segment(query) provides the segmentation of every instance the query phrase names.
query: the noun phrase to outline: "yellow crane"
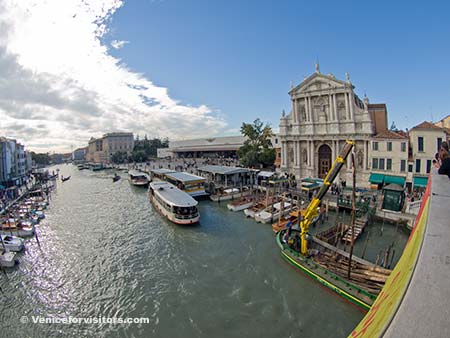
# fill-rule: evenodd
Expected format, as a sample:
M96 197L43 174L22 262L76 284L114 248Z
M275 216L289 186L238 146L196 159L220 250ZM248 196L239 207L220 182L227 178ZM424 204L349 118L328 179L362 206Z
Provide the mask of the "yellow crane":
M301 232L301 254L306 256L308 253L308 245L307 236L309 229L309 227L313 219L319 215L317 210L321 203L330 186L338 174L355 144L354 141L347 140L344 147L339 155L335 160L332 166L324 180L324 182L317 194L311 201L307 208L301 211L301 217L299 223L300 228Z

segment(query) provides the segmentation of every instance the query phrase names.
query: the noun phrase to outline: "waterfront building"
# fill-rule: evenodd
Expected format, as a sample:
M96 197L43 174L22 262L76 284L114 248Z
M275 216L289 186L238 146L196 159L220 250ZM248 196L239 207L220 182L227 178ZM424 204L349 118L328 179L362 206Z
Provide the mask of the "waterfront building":
M386 130L374 135L370 143L369 158L369 164L371 168L370 172L369 181L373 188L381 188L383 184L388 184L392 183L397 184L403 187L407 179L408 174L407 170L409 142L407 134L400 131L398 132ZM409 177L409 181L410 183L413 177Z
M448 115L437 122L436 121L435 125L442 128L446 128L448 129L447 133L448 132L450 131L450 114Z
M129 132L114 132L112 133L108 133L104 135L102 139L103 141L103 150L105 154L106 162L110 163L114 154L119 153L125 153L130 156L134 148L134 140L133 133Z
M16 141L16 140L3 137L0 137L0 184L7 186L20 185L24 182L26 178L27 168L24 146Z
M287 173L295 175L296 179L304 177L325 177L333 162L344 145L346 139L355 140L355 148L357 168L356 172L358 185L367 185L370 173L369 150L372 137L381 132L387 130L387 110L385 104L369 104L369 100L366 96L362 101L356 94L348 73L345 81L339 80L332 74L325 75L320 72L318 63L314 72L295 88L292 84L289 93L291 100L291 110L287 115L283 112L280 122L279 136L281 143L281 171ZM346 164L340 174L341 179L351 181L351 161L349 156Z
M27 174L31 173L33 166L33 164L32 155L30 151L25 151L25 155L26 171Z
M88 162L101 163L111 163L113 155L120 152L125 153L129 156L132 152L134 147L134 138L132 133L126 132L114 132L105 134L100 138L94 138L92 137L89 141L87 149L86 159Z
M83 161L86 159L86 155L88 150L88 147L84 147L82 148L78 148L73 151L72 156L72 161L78 162Z
M430 172L432 165L432 161L441 147L442 142L448 139L448 134L447 130L427 121L425 121L412 128L409 132L409 136L411 148L410 161L408 164L408 172L412 177L412 183L414 189L418 187L425 188L427 181L427 177Z
M237 150L244 144L245 138L244 136L228 136L226 137L217 137L193 139L187 140L169 141L169 148L157 149L157 156L160 158L170 157L175 158L204 158L208 157L213 158L221 157L232 158L237 158Z

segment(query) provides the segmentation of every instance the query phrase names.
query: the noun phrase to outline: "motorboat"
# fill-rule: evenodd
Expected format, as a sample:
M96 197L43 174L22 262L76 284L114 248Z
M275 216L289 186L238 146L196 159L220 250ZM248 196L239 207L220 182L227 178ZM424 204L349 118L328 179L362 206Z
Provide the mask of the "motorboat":
M7 250L17 252L23 250L24 246L24 241L22 238L14 236L8 235L0 235L4 246Z
M136 170L130 170L129 173L129 180L132 185L137 186L141 186L143 187L148 186L150 180L146 174Z
M150 183L148 193L149 199L153 206L164 216L173 223L180 224L193 224L199 222L200 216L197 208L198 202L193 197L179 189L169 182L159 181Z

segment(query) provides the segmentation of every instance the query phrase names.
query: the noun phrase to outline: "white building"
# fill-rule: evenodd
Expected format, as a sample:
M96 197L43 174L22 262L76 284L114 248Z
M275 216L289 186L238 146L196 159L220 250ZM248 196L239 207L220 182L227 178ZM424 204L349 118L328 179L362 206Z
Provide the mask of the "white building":
M373 185L379 185L393 183L404 186L407 179L407 173L408 156L409 142L407 134L403 132L397 132L386 130L372 137L369 153L369 159L370 171L369 182Z
M321 74L317 63L315 72L296 87L291 87L289 93L291 100L291 110L288 115L283 114L281 119L279 136L281 143L281 171L294 174L297 179L304 177L325 177L333 162L343 147L346 139L354 140L356 144L355 148L357 169L357 182L361 185L368 185L368 179L370 174L369 149L372 136L386 129L387 123L387 113L385 104L370 105L366 96L362 102L356 94L348 74L346 74L346 81L339 80L332 74ZM341 170L340 177L350 182L351 175L345 175L350 172L350 156L346 166Z
M412 180L413 188L424 184L426 178L430 172L432 164L432 161L439 150L443 141L447 140L448 136L446 129L437 126L430 122L425 121L412 128L409 132L409 136L411 148L411 160L408 166L408 171L413 178Z

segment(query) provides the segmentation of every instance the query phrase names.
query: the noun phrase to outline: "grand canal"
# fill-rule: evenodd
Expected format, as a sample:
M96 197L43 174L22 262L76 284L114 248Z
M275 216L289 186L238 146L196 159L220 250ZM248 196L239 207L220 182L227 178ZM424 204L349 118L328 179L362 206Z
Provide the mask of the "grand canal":
M37 228L40 244L33 238L27 241L27 250L19 256L20 265L0 276L0 284L3 291L0 295L0 337L271 337L346 337L364 315L354 306L344 301L307 278L282 260L270 227L245 218L243 213L229 213L224 203L220 205L207 201L200 202L201 223L197 226L185 227L169 223L154 211L147 199L145 190L130 186L126 179L112 184L112 172L78 171L73 165L60 166L60 174L73 177L65 183L58 182L57 189L52 193L46 219ZM42 317L149 317L149 324L34 324L31 318L38 315ZM392 226L384 226L383 236L388 244L395 240L397 245L403 246L408 236ZM368 249L366 258L375 259L378 249Z

